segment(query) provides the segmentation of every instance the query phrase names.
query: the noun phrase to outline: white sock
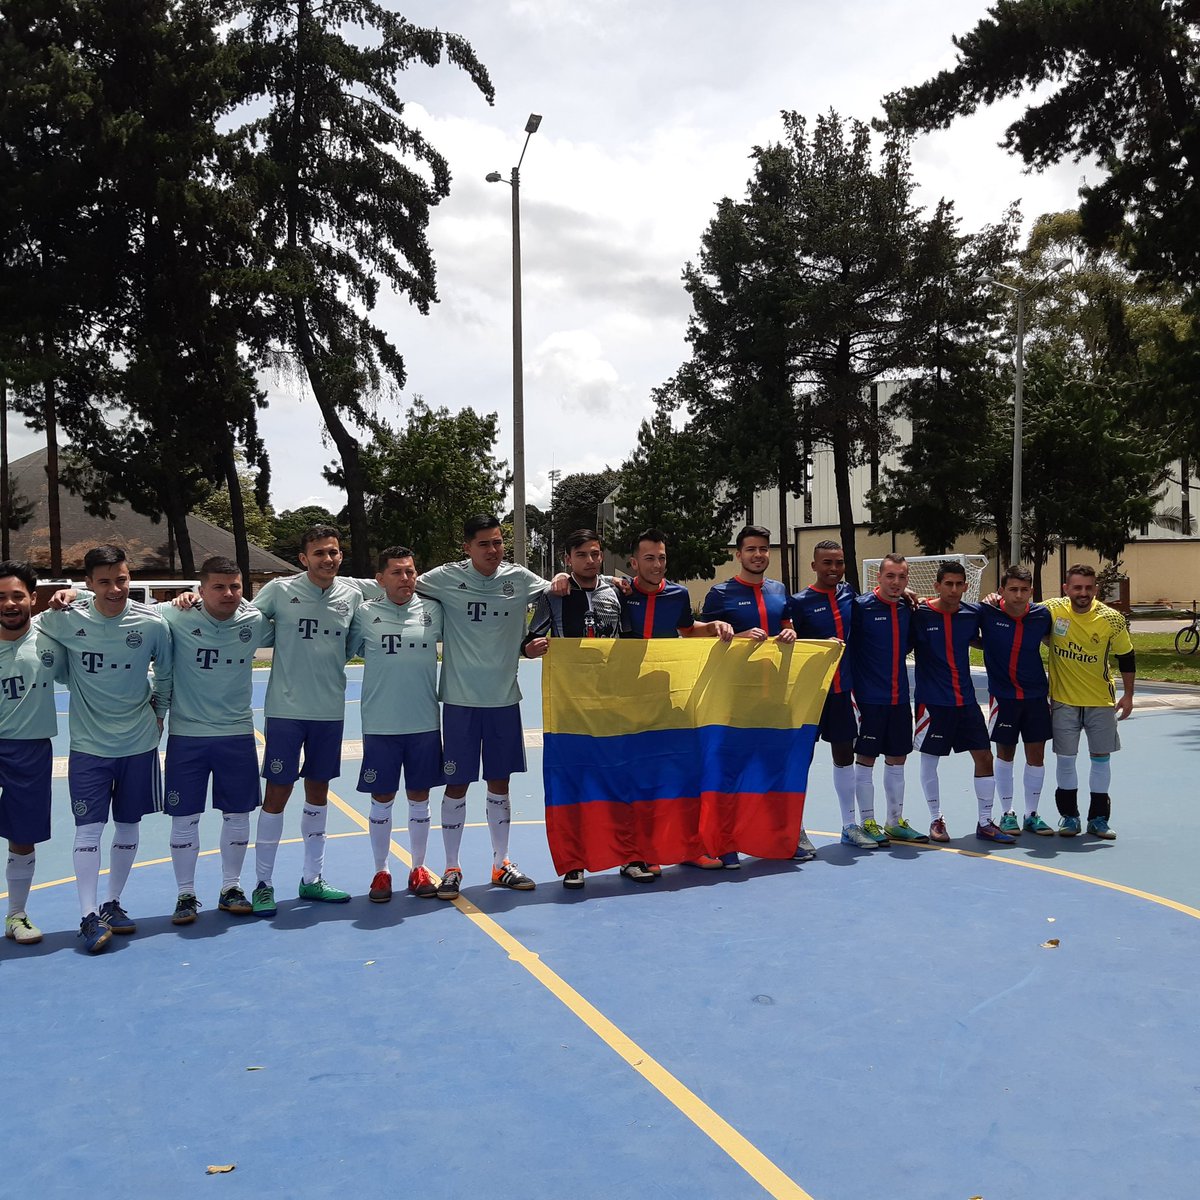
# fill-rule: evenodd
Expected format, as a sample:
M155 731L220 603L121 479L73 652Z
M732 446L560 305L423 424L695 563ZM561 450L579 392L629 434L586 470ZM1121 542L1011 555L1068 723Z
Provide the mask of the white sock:
M1111 759L1107 757L1099 758L1092 757L1090 761L1089 789L1092 794L1108 794L1111 782Z
M856 772L853 764L845 766L833 765L833 780L835 792L838 801L843 828L854 823L856 790Z
M874 801L875 795L873 773L873 766L856 763L854 767L854 788L861 822L874 819Z
M981 826L991 822L995 792L995 781L994 776L974 777L974 786L978 810L978 822Z
M1000 803L1003 814L1014 810L1014 763L997 757L994 761L994 774L996 797Z
M887 824L897 824L902 819L905 790L905 773L903 764L885 764L883 776L884 790L887 807Z
M100 843L105 823L92 823L76 827L73 851L73 861L82 918L98 911L98 884L100 868Z
M428 798L422 801L408 801L408 823L410 846L413 868L424 866L426 861L430 822L430 807Z
M198 832L199 814L188 816L173 817L170 838L170 850L177 887L179 894L196 894L195 873L200 848Z
M6 872L6 881L8 893L8 915L25 912L35 870L36 852L25 855L16 854L10 851L7 861Z
M110 849L110 861L108 885L109 899L119 901L131 869L135 861L140 839L140 823L114 822L112 843Z
M301 835L303 840L304 856L302 882L310 884L316 881L322 874L326 839L327 813L327 805L312 805L305 803L302 809L301 824Z
M258 818L255 841L256 857L256 876L258 881L270 885L272 881L274 866L283 828L284 813L272 813L261 808Z
M392 819L392 802L383 803L372 798L369 816L369 837L374 863L374 870L378 872L386 868L389 851Z
M939 758L935 755L922 753L918 755L920 766L920 780L931 818L935 820L942 817L940 798L940 784L938 776Z
M509 836L511 815L510 796L495 794L489 790L486 797L488 827L493 851L493 865L499 868L508 857Z
M223 815L220 839L221 864L222 868L222 892L239 885L249 839L250 821L250 813L227 813Z
M1025 808L1025 815L1029 816L1038 811L1045 774L1045 767L1026 764L1024 768L1023 779L1023 784Z
M1056 782L1058 788L1066 790L1076 790L1078 786L1078 776L1076 760L1075 756L1068 756L1056 755Z
M466 797L451 798L448 794L444 794L441 806L441 814L440 821L447 867L458 867L462 837L465 820Z

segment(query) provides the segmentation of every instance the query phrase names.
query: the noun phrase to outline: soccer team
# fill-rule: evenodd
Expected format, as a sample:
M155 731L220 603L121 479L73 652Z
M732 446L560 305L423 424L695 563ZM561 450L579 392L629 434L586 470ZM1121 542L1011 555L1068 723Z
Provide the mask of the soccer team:
M899 555L884 558L874 591L858 597L846 583L841 547L824 541L814 551L814 583L794 596L767 575L769 531L748 525L736 537L737 576L710 589L698 620L684 588L666 580L666 536L646 529L631 547L632 580L604 577L600 536L582 529L567 538L564 572L551 582L507 561L497 518L477 515L464 524L465 559L418 574L411 549L395 545L380 553L375 580L346 579L337 529L315 525L301 537L301 573L269 582L249 604L236 563L215 557L202 564L198 593L159 607L129 600L130 573L123 550L101 545L84 556L86 591L56 593L50 610L33 617L37 577L25 563L0 562L0 833L8 842L6 936L21 945L42 940L26 910L35 870L35 844L49 839L55 681L70 689L68 785L76 825L73 855L81 915L79 943L90 954L137 928L120 901L138 849L141 817L162 809L171 817L170 849L177 890L174 924L195 921L199 823L209 792L222 816L220 910L240 915L276 913L273 873L288 799L303 778L301 899L340 904L351 897L323 879L329 783L340 775L347 658L363 657L361 793L370 794L371 901L386 902L393 894L388 859L394 798L404 778L412 864L407 887L416 897L454 900L463 881L459 859L468 784L484 778L494 886L529 891L536 886L509 857L510 777L526 769L517 660L546 654L550 637L598 637L837 638L847 646L827 697L819 733L830 745L843 844L868 850L895 842L949 841L938 788L938 760L953 751L972 754L978 807L977 838L1007 844L1022 832L1053 834L1038 812L1047 740L1055 749L1060 836L1081 833L1076 758L1083 733L1091 756L1087 832L1108 840L1110 755L1120 747L1116 723L1131 711L1135 662L1123 617L1097 600L1093 568L1071 567L1062 597L1031 605L1031 576L1019 566L1007 569L993 604L966 603L964 568L951 561L939 567L935 597L917 601L908 590L908 565ZM927 838L904 819L904 763L915 746L932 823ZM253 662L259 647L272 647L261 777L251 707ZM437 880L427 866L431 788L444 786L440 820L446 866ZM991 701L991 723L985 723L970 678L971 644L982 644ZM1017 741L1025 742L1024 817L1014 811L1014 763ZM255 808L255 886L247 897L241 879ZM737 846L688 864L713 870L739 867ZM99 901L101 844L110 815L113 822L105 900ZM620 868L635 882L652 882L662 867L639 859ZM884 824L874 812L874 762L884 755ZM914 651L917 703L915 738L906 657ZM817 853L802 828L794 858L803 861ZM582 868L565 873L564 887L584 887ZM1114 657L1124 686L1117 701L1109 664ZM164 784L157 748L168 723ZM999 825L991 820L997 790L1002 808ZM1049 679L1039 651L1049 646Z

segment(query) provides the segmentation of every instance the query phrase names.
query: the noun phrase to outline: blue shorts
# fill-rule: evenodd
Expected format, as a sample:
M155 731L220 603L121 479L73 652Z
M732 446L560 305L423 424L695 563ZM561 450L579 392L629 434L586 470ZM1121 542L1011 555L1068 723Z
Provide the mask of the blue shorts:
M165 812L171 816L190 816L204 812L211 775L214 808L227 813L246 813L254 810L261 802L258 775L259 768L255 740L252 733L220 737L205 737L170 735L167 742L165 773Z
M873 704L862 704L858 706L859 716L859 729L854 752L863 758L892 757L904 757L912 751L912 709L905 703L895 705Z
M418 733L390 735L364 733L362 762L357 791L387 796L398 791L402 767L407 791L425 791L444 784L441 737L438 730Z
M268 783L290 786L299 778L328 782L339 777L341 768L342 721L301 720L269 716L265 724L265 742L262 776ZM304 766L300 770L300 756L302 747L304 752Z
M475 708L445 703L443 707L443 752L445 783L449 786L463 785L480 779L480 759L482 753L483 779L500 781L527 770L519 704L496 708Z
M831 743L853 743L858 735L858 727L851 695L847 692L837 693L829 692L820 717L819 731L821 740Z
M51 782L53 757L50 739L0 740L0 836L17 845L30 845L49 840L51 835Z
M987 727L978 705L972 702L962 706L918 705L914 745L922 753L940 757L959 752L990 749Z
M110 810L114 821L122 823L138 823L144 815L163 810L159 754L156 748L139 754L115 758L107 758L76 751L70 751L68 763L68 779L72 810L77 826L107 822Z
M999 745L1016 745L1020 739L1027 744L1045 743L1052 738L1051 714L1047 697L1022 700L992 697L990 703L988 726L991 740Z

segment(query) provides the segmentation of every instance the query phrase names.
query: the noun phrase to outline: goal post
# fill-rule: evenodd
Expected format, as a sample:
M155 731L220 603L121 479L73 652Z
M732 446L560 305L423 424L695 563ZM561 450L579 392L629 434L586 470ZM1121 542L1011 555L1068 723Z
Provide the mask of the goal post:
M909 587L920 597L931 597L936 594L934 587L939 566L946 561L962 565L966 571L967 587L965 598L971 602L979 602L981 579L989 561L985 555L946 554L938 556L906 556L906 561L909 566ZM876 585L882 558L863 559L862 588L868 590Z

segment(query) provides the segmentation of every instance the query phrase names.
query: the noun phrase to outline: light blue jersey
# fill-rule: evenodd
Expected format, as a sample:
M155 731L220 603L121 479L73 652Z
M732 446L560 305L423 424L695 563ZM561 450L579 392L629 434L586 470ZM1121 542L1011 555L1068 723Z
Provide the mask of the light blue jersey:
M505 707L519 702L521 694L517 682L517 667L526 630L527 605L549 589L549 581L520 566L503 561L492 576L483 576L466 560L434 568L417 579L418 593L441 602L444 612L445 639L440 691L442 701L466 707Z
M54 697L54 682L66 682L66 656L58 644L38 631L38 623L36 618L28 632L17 641L0 641L0 740L28 740L53 738L57 733L57 721Z
M66 651L71 700L69 718L71 750L103 758L123 758L147 752L158 746L160 735L155 715L165 718L171 702L172 656L170 632L157 607L129 600L119 616L105 617L95 610L91 599L77 599L67 610L43 612L39 619L39 630ZM148 675L153 663L153 687Z
M174 660L174 683L169 733L191 737L214 737L253 734L252 697L252 674L255 649L273 644L273 628L266 615L244 600L227 620L218 620L199 605L184 610L166 604L159 608L172 633Z
M443 635L443 610L437 602L414 595L405 605L397 605L385 597L362 604L354 615L350 635L350 655L364 657L361 717L363 734L391 735L420 733L440 730L437 691L437 646Z
M273 622L275 648L265 702L265 716L296 720L343 721L345 702L345 662L349 656L347 638L352 617L364 599L382 595L382 589L373 581L335 578L328 588L321 589L304 574L268 581L251 603Z

